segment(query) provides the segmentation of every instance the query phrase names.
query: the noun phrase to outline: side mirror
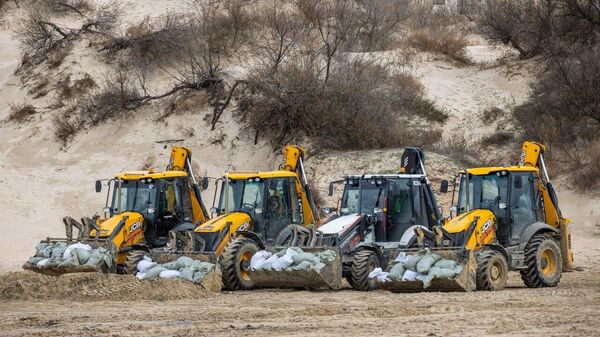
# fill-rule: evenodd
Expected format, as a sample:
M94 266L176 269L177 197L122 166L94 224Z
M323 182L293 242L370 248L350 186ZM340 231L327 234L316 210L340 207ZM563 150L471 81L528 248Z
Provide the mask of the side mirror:
M99 180L98 179L95 183L95 191L98 193L100 193L102 189L102 182Z
M334 188L333 183L330 183L328 187L328 196L333 196L333 190Z
M447 193L448 191L449 184L448 180L443 180L441 181L440 192L443 193Z
M523 186L523 177L519 175L515 175L517 176L514 176L514 187L517 189L521 189Z
M206 190L207 189L209 185L209 181L208 177L203 177L201 182L201 186L202 190Z

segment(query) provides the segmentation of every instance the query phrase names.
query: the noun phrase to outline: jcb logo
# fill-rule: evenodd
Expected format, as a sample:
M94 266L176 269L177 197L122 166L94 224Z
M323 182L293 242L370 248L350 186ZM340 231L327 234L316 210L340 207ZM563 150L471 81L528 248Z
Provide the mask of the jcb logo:
M491 219L489 219L482 225L481 230L481 236L478 244L482 244L485 239L492 233L493 224L493 220Z

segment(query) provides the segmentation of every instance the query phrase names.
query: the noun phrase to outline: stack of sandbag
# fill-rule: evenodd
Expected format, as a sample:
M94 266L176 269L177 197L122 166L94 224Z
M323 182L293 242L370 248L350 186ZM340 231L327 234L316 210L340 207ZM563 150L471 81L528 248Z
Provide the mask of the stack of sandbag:
M326 264L335 260L337 256L335 251L331 250L326 250L316 254L305 252L300 247L290 247L274 254L264 250L260 251L253 255L250 262L250 270L257 271L287 271L302 270L307 271L313 269L319 272Z
M137 265L137 272L136 276L138 279L145 280L157 278L177 278L186 280L195 283L200 283L208 273L212 271L215 267L215 265L211 263L195 260L189 257L183 256L172 262L161 264L154 262L147 256L145 256Z
M378 268L368 275L371 278L377 278L378 282L395 281L423 281L423 288L428 288L434 279L453 279L462 272L464 266L451 259L443 259L440 255L433 253L428 249L425 249L412 256L408 256L403 252L399 254L396 260L391 262L387 272L383 272Z
M65 242L59 242L55 243L49 242L40 242L36 247L36 254L28 259L29 266L35 267L40 269L78 267L84 266L96 268L106 267L108 269L112 267L114 259L113 254L105 248L94 249L87 244L77 243L69 245Z

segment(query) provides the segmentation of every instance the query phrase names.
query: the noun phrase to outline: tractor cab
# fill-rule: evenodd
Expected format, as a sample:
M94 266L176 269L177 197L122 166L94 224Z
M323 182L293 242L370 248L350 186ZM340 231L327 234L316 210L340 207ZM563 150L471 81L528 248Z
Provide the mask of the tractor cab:
M251 173L229 173L221 180L220 195L217 207L211 210L219 215L242 213L248 216L249 220L246 225L242 224L238 230L251 231L268 244L272 244L280 231L291 224L303 225L302 201L299 197L301 192L298 188L299 185L295 173L284 171L273 171L275 172Z
M458 175L459 185L457 202L453 204L452 210L458 215L477 209L490 210L495 214L497 226L496 233L498 241L504 245L519 244L522 232L531 224L545 221L543 202L539 188L539 170L531 167L509 167L505 168L487 168L471 169Z
M169 231L182 223L191 223L195 222L191 197L189 191L191 187L187 174L182 171L176 171L156 173L144 171L123 173L108 181L108 188L105 212L106 220L128 213L140 214L143 219L143 232L148 245L155 247L160 247L166 245Z

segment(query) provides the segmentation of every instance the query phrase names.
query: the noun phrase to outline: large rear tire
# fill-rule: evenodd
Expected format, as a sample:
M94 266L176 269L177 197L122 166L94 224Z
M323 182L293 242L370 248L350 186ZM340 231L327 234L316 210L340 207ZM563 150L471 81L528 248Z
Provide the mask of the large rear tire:
M254 288L254 283L249 277L247 270L252 256L259 250L257 244L250 239L241 237L233 240L226 246L221 256L220 261L222 272L223 285L225 289L232 290L246 290Z
M128 274L135 275L137 272L137 265L143 258L147 253L145 250L136 250L128 251L125 262L124 267L122 270L124 274Z
M484 249L477 257L476 285L478 290L495 290L493 291L501 290L505 288L508 276L508 264L504 256L499 252L489 249Z
M562 259L559 246L555 239L549 236L541 234L537 234L532 237L525 248L525 261L526 269L521 271L521 277L526 286L530 288L547 287L556 287L560 281L562 270Z
M370 291L378 288L377 287L373 279L368 278L369 273L379 266L380 268L380 263L378 257L373 251L367 250L363 250L354 254L353 259L350 278L351 278L351 282L349 282L355 289L363 291Z

